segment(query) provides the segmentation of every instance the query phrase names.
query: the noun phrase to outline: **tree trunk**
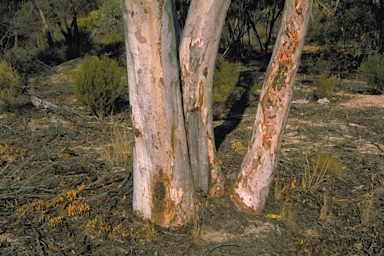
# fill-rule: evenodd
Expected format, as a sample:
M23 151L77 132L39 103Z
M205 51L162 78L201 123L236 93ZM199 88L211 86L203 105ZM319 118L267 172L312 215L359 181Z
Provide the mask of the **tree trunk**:
M384 20L383 16L384 8L384 1L382 0L381 1L377 0L376 2L377 6L377 10L376 12L378 31L379 35L378 42L378 52L382 54L384 53Z
M130 103L134 134L133 165L134 184L133 193L133 209L140 215L162 226L175 226L183 224L189 221L194 210L193 189L181 98L180 83L180 71L177 53L176 37L177 33L173 17L173 0L160 1L154 0L125 0L123 8L125 21L128 77Z
M277 162L279 151L292 97L293 87L304 41L312 6L312 0L298 0L294 1L286 1L281 26L270 63L268 67L258 106L251 140L239 174L238 180L230 193L231 198L239 209L252 213L259 213L263 210L265 203L273 177L273 172Z
M180 48L180 56L183 84L182 88L183 96L183 103L187 133L191 166L195 189L204 191L202 192L216 196L221 196L224 191L224 179L223 179L220 166L216 157L216 150L214 138L214 132L212 120L212 87L215 62L225 17L231 0L192 0L190 6L189 11L184 30Z
M53 45L53 41L50 29L45 17L43 10L41 9L39 4L37 0L33 0L32 3L35 9L38 13L42 24L42 28L43 32L45 35L46 36L49 47L52 48L54 44Z

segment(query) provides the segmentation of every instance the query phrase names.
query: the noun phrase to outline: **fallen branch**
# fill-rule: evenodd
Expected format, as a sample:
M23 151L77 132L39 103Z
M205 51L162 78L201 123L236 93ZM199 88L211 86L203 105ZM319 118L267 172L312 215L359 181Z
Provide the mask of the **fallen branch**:
M33 95L30 95L30 102L38 109L57 110L63 110L67 111L84 119L91 119L95 118L98 119L97 117L93 116L84 116L80 114L77 112L70 110L67 108L62 108L48 101L43 100Z
M30 98L31 103L37 108L40 109L52 109L56 110L61 109L60 107L50 102L43 100L42 100L35 96L31 95Z

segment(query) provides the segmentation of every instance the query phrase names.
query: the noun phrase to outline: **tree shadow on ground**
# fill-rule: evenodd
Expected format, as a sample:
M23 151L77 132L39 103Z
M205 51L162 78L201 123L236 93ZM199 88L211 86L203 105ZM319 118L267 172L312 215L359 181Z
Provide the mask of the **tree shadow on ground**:
M236 86L231 95L226 103L229 109L225 117L223 122L218 126L214 128L215 140L216 145L216 149L218 149L228 134L232 131L238 126L242 119L244 113L250 102L249 97L253 87L255 83L262 81L263 77L262 73L253 70L251 71L242 71L239 76L239 80ZM258 97L256 100L258 101Z

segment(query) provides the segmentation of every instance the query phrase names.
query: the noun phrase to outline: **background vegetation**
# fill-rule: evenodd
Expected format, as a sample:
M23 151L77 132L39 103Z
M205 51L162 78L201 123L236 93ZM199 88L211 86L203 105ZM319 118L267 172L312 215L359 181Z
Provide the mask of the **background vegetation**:
M26 102L26 97L21 93L23 92L22 81L18 73L10 66L8 62L4 61L0 61L0 109L5 110L9 110L13 108L21 105Z

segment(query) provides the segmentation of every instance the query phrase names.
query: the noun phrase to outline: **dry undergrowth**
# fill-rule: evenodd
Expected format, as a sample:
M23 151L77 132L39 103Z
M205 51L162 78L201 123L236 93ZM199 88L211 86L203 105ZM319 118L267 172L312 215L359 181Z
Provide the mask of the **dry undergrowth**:
M25 151L22 150L18 148L8 144L9 143L0 142L0 164L5 162L10 163L14 162L19 159L23 160L24 159L26 155Z
M127 169L130 165L130 161L132 153L132 143L133 143L131 135L131 128L126 125L120 125L116 123L112 120L110 127L109 134L109 140L106 148L102 153L103 158L109 162L112 167L117 168L122 168Z
M295 220L296 208L293 202L299 200L302 192L309 193L321 197L322 201L319 205L319 219L324 220L328 217L329 205L329 198L326 187L320 190L318 189L323 185L325 180L335 177L343 178L345 171L344 163L327 153L321 151L309 157L305 150L302 150L300 162L297 167L301 172L298 176L288 180L281 177L280 171L277 171L274 184L274 198L281 202L280 213L268 213L267 218L280 219L288 226L294 226Z
M90 205L83 201L79 196L79 194L84 187L84 185L81 185L74 189L64 192L49 200L44 200L40 199L23 205L17 209L18 215L20 221L25 219L29 220L33 223L38 223L42 225L47 225L52 228L60 227L67 221L76 216L82 215L90 211Z
M360 213L360 220L362 225L365 226L371 221L376 219L376 214L379 214L377 213L372 211L374 202L379 200L380 197L383 197L384 193L384 180L380 180L378 185L376 185L375 178L372 174L370 187L368 191L368 192L360 196L358 204L358 209Z
M302 157L301 161L300 166L303 172L301 176L301 185L303 190L305 191L307 190L313 193L313 192L317 190L323 182L325 178L328 174L332 174L338 176L343 176L345 167L341 161L333 157L329 153L320 152L311 157L309 157L305 150L302 150Z
M83 229L84 235L88 236L94 239L106 239L119 240L129 238L139 242L150 242L155 240L158 234L153 223L146 220L144 224L138 225L129 223L125 221L122 221L114 225L110 225L105 214L99 214L92 219L88 220Z

